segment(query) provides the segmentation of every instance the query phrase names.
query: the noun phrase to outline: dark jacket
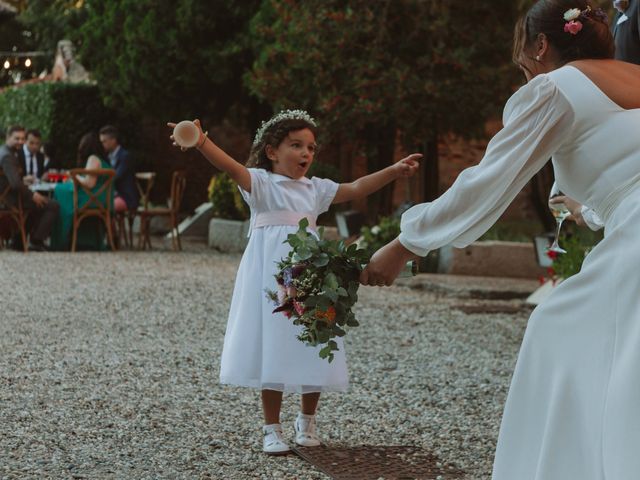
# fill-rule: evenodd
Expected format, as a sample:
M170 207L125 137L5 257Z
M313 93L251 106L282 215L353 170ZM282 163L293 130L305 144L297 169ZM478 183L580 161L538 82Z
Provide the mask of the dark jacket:
M15 150L10 148L5 144L0 147L0 167L6 175L0 179L0 191L4 191L8 183L11 187L12 191L8 198L12 205L17 205L18 194L23 197L23 206L26 208L32 208L34 204L32 199L33 195L29 189L23 182L24 173L16 152Z
M139 194L136 185L134 164L127 150L121 147L117 153L113 166L116 172L114 184L117 194L123 198L129 209L137 209L139 202Z
M44 164L45 160L44 154L40 152L36 152L36 157L38 173L38 178L40 179L47 169ZM20 161L21 166L25 175L28 170L26 164L26 158L23 147L17 150L17 155Z
M615 44L615 59L637 64L640 64L640 0L630 0L629 6L624 13L617 12L614 18L612 28ZM618 23L624 14L628 19Z

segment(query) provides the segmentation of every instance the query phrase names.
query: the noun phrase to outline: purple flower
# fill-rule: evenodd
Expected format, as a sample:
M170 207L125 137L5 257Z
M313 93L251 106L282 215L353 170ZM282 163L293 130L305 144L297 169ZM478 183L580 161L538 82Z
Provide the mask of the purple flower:
M303 265L294 265L296 266L286 268L283 272L283 283L285 287L289 287L293 286L293 280L299 276L307 267Z

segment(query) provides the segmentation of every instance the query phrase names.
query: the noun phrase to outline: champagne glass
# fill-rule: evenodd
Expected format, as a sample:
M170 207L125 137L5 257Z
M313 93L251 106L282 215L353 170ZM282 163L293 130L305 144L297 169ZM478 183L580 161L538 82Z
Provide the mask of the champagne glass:
M553 203L549 202L550 209L556 221L557 227L555 237L553 243L548 249L548 251L559 253L568 253L562 248L561 248L558 241L561 228L564 221L571 213L564 203ZM564 195L557 187L555 183L551 192L550 199Z
M417 261L414 260L407 262L402 271L399 273L398 278L406 278L415 276L418 272L418 266Z

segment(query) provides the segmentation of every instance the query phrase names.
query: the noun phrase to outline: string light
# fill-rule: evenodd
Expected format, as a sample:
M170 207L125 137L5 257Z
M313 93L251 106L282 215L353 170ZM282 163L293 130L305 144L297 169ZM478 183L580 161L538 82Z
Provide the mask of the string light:
M32 63L30 58L28 58L26 59L24 64L26 68L32 67L31 66Z
M5 69L9 69L10 68L10 64L9 60L5 60L4 64L3 65Z

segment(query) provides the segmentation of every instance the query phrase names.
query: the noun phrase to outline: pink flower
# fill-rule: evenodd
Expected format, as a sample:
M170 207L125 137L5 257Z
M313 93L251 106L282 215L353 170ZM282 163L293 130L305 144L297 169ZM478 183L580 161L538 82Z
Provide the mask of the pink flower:
M286 297L286 291L284 287L280 285L278 285L278 289L277 294L278 302L280 305L284 304Z
M303 303L296 300L294 300L293 303L294 308L297 314L299 315L303 315L305 311L305 308Z
M573 34L571 35L575 35L582 30L583 26L581 22L573 20L566 23L565 22L564 28L564 32L567 32Z
M297 294L297 291L295 287L289 286L291 287L286 287L286 295L290 298L295 298Z

